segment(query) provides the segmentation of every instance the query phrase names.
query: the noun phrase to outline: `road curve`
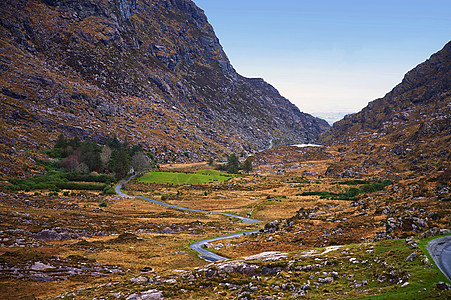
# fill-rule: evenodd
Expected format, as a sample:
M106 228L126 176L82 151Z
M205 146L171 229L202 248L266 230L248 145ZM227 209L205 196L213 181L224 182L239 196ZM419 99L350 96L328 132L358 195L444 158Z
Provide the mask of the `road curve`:
M190 249L191 249L199 253L199 256L203 259L212 262L220 260L225 260L228 258L223 257L201 247L207 243L219 240L239 237L243 235L250 234L258 232L257 230L240 233L237 233L209 239L202 240L194 243L190 245ZM145 197L143 196L134 196L144 200L173 209L183 210L184 211L197 212L211 214L218 214L240 219L245 223L259 223L263 221L244 217L228 213L220 212L214 212L194 209L177 206ZM128 195L121 191L122 186L137 175L133 175L119 183L115 188L115 192L120 195L124 196L133 197Z
M431 241L427 245L427 249L438 267L447 278L451 281L451 235L438 238Z
M213 262L216 261L223 260L227 260L228 258L218 255L202 247L203 246L208 243L224 239L228 239L240 237L241 236L259 232L259 230L252 230L254 231L249 231L241 233L236 233L223 236L215 238L207 239L196 242L190 245L190 249L191 249L199 253L201 258L207 261Z

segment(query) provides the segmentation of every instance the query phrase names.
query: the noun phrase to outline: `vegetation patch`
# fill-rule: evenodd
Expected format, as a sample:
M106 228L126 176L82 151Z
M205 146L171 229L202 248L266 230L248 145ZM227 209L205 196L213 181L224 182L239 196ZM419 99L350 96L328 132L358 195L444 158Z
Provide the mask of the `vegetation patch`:
M232 178L232 176L215 170L207 169L209 170L202 170L191 173L162 172L151 172L146 174L138 179L139 182L148 183L164 183L180 185L193 184L203 184L217 182L223 182L227 181Z
M387 186L393 183L391 180L375 181L377 182L367 183L369 181L359 180L351 180L338 183L341 184L350 185L354 185L358 184L365 183L358 188L353 187L348 189L344 192L334 193L336 192L322 191L310 191L297 194L299 196L309 196L316 195L320 196L320 199L343 200L350 200L355 201L359 199L359 194L364 193L372 193L383 190Z
M108 188L110 182L114 180L114 177L110 175L85 175L74 173L68 173L57 171L51 171L43 175L37 175L33 177L25 179L11 179L8 181L12 184L5 187L14 191L22 191L43 190L58 191L62 189L71 190L83 190L102 191Z

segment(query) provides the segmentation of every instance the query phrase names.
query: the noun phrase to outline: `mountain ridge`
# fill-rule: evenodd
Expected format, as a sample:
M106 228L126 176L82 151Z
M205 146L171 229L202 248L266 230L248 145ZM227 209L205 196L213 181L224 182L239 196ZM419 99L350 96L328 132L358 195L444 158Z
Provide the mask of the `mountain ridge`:
M451 135L451 42L448 42L441 50L434 54L427 60L406 73L402 81L382 98L377 99L371 102L358 113L348 115L333 125L330 131L323 134L322 139L323 143L330 145L341 145L341 152L345 154L367 156L367 160L361 160L358 173L365 173L370 169L384 169L389 173L396 172L411 176L415 173L427 175L449 168ZM343 171L343 167L338 163L329 171L338 174Z
M117 1L70 1L50 0L29 2L8 0L1 3L1 64L2 74L0 78L2 105L1 117L5 124L2 139L6 145L27 148L46 147L59 133L102 141L114 134L133 143L139 143L164 157L177 161L200 160L210 157L222 157L231 151L247 153L267 147L272 138L274 145L316 141L320 133L329 128L328 122L301 112L272 86L260 79L246 78L238 74L230 63L203 11L190 0ZM25 130L32 127L40 130L31 132Z

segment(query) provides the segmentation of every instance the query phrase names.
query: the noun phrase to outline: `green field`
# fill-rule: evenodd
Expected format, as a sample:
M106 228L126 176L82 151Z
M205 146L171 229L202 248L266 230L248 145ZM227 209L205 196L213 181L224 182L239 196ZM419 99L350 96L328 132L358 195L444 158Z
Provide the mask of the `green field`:
M210 169L206 169L190 173L164 172L151 172L144 175L138 179L139 182L148 183L165 183L181 185L186 184L203 184L215 182L224 182L232 178L232 176L228 174L223 173L219 171Z

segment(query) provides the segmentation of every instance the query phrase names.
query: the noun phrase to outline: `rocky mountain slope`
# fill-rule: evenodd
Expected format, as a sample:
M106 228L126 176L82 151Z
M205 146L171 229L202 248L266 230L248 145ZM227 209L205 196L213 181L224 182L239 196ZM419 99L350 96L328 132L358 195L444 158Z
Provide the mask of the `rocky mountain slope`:
M0 173L7 176L16 175L14 169L18 161L26 165L19 148L44 148L60 133L103 141L112 134L155 151L160 157L178 161L202 159L211 156L219 157L230 150L244 152L267 147L272 139L274 144L315 141L321 132L329 128L327 122L304 113L280 95L276 89L261 79L251 79L240 76L231 65L204 13L191 0L111 1L49 0L33 1L8 0L0 2L0 76L2 161Z
M331 130L322 136L323 142L333 145L343 145L339 150L343 155L342 160L329 170L333 173L350 176L376 169L384 170L392 174L396 173L401 176L426 175L441 171L449 167L451 156L450 148L451 142L451 41L444 48L406 74L402 82L384 97L371 102L361 112L347 116L342 120L334 124ZM344 174L342 164L350 159L359 161L352 170L348 169Z

